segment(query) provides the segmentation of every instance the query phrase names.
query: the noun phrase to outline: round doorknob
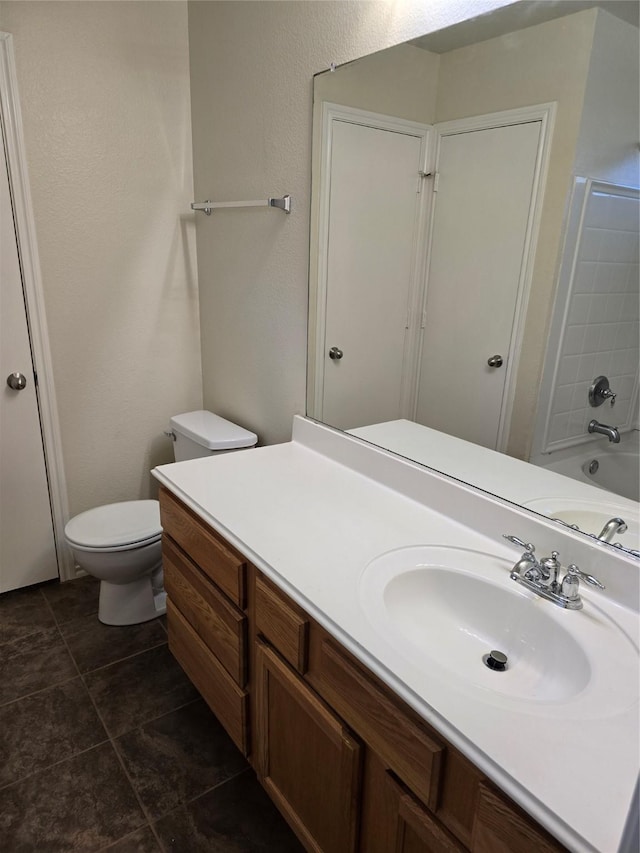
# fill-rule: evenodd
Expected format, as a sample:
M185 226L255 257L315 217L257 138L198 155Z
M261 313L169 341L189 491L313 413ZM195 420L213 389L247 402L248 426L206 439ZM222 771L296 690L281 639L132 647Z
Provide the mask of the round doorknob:
M10 373L7 379L7 383L8 387L14 390L20 390L24 389L27 383L26 377L22 374L18 372Z
M501 367L503 364L503 360L502 356L497 354L490 357L487 361L487 363L490 367L495 368Z
M329 353L329 357L334 360L338 360L342 359L344 354L342 350L335 346L330 348Z

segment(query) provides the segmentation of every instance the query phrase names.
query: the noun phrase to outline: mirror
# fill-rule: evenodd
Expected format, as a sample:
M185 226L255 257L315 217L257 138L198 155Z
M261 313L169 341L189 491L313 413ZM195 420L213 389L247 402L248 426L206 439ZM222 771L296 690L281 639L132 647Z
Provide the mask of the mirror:
M507 499L596 535L613 515L638 524L638 232L639 228L638 9L636 2L522 2L316 75L314 89L308 393L307 415ZM640 548L638 530L609 537L632 551ZM598 377L607 376L614 399L589 390Z

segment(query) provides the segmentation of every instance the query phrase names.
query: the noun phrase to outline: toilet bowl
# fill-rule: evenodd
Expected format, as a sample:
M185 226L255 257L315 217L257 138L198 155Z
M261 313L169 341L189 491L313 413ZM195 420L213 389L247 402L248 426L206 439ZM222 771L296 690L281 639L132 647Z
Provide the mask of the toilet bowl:
M160 510L157 500L137 500L110 504L93 508L72 518L65 527L65 538L79 567L100 580L99 620L108 625L124 626L148 621L166 612L166 594L163 587ZM210 412L198 411L176 416L171 419L171 429L167 434L173 438L175 460L180 461L253 447L257 441L256 435Z

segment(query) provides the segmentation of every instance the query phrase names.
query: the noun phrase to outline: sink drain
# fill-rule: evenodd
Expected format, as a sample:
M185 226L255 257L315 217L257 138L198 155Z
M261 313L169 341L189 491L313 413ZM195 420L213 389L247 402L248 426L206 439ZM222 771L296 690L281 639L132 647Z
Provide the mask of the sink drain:
M507 663L508 659L505 654L497 650L493 650L483 656L483 663L489 668L495 671L505 671L507 668Z

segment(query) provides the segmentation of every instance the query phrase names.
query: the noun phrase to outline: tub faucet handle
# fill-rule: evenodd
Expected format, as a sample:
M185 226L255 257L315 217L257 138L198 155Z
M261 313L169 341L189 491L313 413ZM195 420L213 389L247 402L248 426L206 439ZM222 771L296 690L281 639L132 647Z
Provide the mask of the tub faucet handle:
M515 536L506 534L503 534L503 538L516 545L523 548L527 552L531 554L535 553L535 546L531 543L527 543Z
M595 378L588 392L588 398L589 404L593 407L597 407L601 405L609 398L612 407L615 405L616 393L612 391L609 385L609 381L607 377L603 375Z

